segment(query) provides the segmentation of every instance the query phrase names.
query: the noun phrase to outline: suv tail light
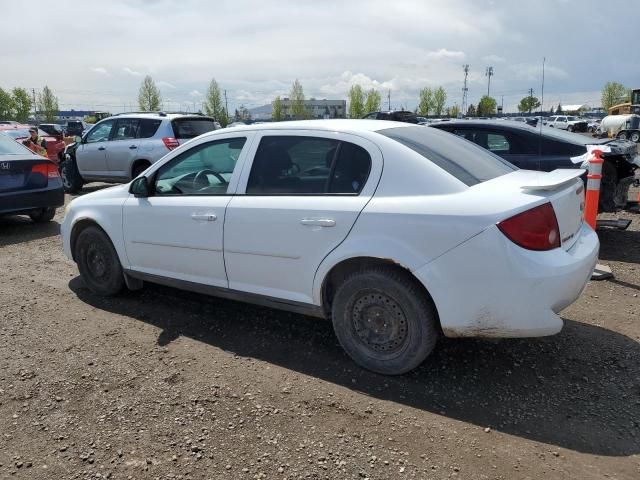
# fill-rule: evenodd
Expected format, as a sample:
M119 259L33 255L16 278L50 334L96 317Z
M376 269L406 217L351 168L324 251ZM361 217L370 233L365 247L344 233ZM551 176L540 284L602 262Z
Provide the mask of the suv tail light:
M540 251L550 250L560 247L560 234L556 216L551 203L546 203L516 215L498 223L497 226L503 234L513 242L526 249Z
M57 166L52 163L39 163L41 164L36 164L32 166L31 173L38 173L42 175L47 178L59 178L60 176Z
M176 138L172 137L165 137L161 139L168 150L172 150L176 148L180 145Z

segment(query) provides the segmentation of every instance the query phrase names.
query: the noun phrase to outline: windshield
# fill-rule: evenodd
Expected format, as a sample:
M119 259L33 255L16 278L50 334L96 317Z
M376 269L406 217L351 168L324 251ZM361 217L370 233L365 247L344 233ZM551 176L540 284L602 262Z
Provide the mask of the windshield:
M465 184L470 186L516 171L517 167L471 142L436 128L417 126L386 129L376 132L395 140L426 158Z
M31 154L32 152L11 138L3 134L4 132L0 132L0 155L18 155Z
M567 117L569 121L577 121L578 119L578 117L573 116L569 116Z

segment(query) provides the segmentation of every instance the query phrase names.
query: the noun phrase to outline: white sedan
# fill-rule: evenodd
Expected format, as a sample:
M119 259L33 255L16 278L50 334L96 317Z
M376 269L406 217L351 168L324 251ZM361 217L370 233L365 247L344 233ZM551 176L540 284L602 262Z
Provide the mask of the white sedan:
M400 374L415 368L430 354L439 336L521 337L550 335L559 332L564 324L558 313L578 298L593 271L599 248L597 236L581 217L585 193L579 170L558 170L549 173L521 170L469 142L449 133L404 123L369 120L326 120L253 125L209 132L173 150L132 182L79 197L68 205L62 229L65 254L76 262L87 288L99 295L115 295L125 287L138 290L146 281L330 318L343 349L362 367L385 374Z

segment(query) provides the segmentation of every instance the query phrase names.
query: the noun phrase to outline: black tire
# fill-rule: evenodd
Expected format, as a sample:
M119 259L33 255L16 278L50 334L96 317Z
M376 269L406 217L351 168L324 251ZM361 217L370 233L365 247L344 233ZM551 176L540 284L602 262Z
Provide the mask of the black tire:
M54 217L56 212L56 208L43 208L34 211L29 214L31 220L37 223L43 223L51 221Z
M640 143L640 132L634 132L629 136L630 140L636 143Z
M570 125L569 125L567 129L569 132L573 132L574 131L574 127Z
M150 165L151 164L146 162L142 162L135 165L132 171L132 180L136 178L146 170Z
M364 368L380 374L399 375L408 372L421 364L434 348L439 335L437 312L432 300L407 274L393 268L382 267L352 274L339 286L333 300L332 317L335 334L343 348L356 363Z
M112 296L117 294L124 288L124 280L123 271L116 251L108 236L98 227L91 226L82 230L75 241L74 254L81 276L87 287L94 293L104 296Z
M617 139L626 140L628 139L627 133L625 132L620 132L616 137Z
M68 158L60 164L60 173L63 185L64 191L70 194L74 194L80 191L83 186L83 180L79 173L74 159Z

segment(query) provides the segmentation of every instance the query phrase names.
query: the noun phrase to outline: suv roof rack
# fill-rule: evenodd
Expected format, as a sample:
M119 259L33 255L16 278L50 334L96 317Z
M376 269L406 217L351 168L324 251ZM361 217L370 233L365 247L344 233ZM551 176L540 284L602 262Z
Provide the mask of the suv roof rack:
M195 115L193 116L204 116L203 112L196 112L174 111L132 111L128 112L122 112L111 115L116 116L134 114L138 115L139 114L148 114L152 115L165 116L168 114Z

